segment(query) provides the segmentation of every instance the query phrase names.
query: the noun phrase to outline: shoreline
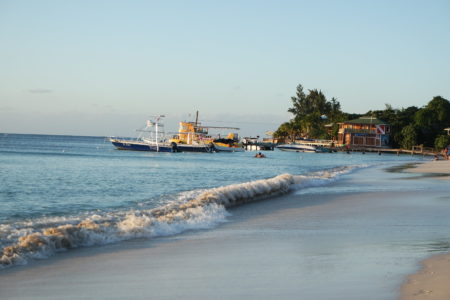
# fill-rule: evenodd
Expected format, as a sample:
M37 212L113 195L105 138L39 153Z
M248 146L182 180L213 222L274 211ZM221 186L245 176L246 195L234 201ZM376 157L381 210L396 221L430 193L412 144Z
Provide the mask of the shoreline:
M450 299L450 287L448 283L450 279L450 253L433 255L421 261L419 270L415 273L408 276L401 287L401 291L400 300L407 300L412 299L416 300L429 299L439 300ZM430 174L435 175L435 179L446 180L450 180L450 161L431 161L429 162L421 163L411 168L406 170L406 172L413 173Z
M27 266L12 268L0 273L0 298L11 299L121 299L125 298L142 299L154 298L159 299L259 299L263 298L298 299L336 299L357 300L369 297L375 300L399 299L402 285L408 275L416 271L419 262L431 252L423 252L423 246L430 251L446 251L432 243L446 238L444 233L430 239L421 233L410 236L410 232L418 232L423 224L429 224L427 219L417 222L422 216L433 214L433 219L444 219L450 211L449 205L442 201L435 203L441 210L427 202L446 197L447 183L430 177L415 176L410 179L399 173L385 176L385 169L380 168L363 169L327 186L324 192L322 187L295 191L289 194L229 209L230 215L228 221L212 229L187 231L183 234L152 239L138 239L105 246L82 248L60 253L48 260L34 262ZM423 182L425 189L398 189L398 184L413 186ZM364 191L351 189L355 185L368 185ZM430 186L446 188L428 191Z

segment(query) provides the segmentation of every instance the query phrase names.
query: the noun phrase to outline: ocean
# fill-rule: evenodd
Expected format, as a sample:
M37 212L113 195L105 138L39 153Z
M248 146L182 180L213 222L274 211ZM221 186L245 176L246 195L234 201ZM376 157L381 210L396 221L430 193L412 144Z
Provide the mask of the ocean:
M403 257L405 264L391 264L389 271L372 266L373 270L362 260L358 264L366 269L356 270L349 276L355 280L359 278L358 272L374 273L382 281L401 280L401 276L415 268L414 263L430 253L447 250L450 222L445 216L450 212L449 183L402 172L402 166L428 160L420 156L361 153L301 153L276 151L267 151L264 159L254 158L255 152L229 153L158 153L123 151L117 150L103 137L9 134L0 134L0 272L38 261L44 265L62 253L93 247L99 250L135 240L150 240L175 237L188 239L198 234L212 236L219 240L225 229L241 223L235 217L248 212L254 218L272 220L280 211L279 207L271 213L269 208L260 213L252 208L250 201L270 205L278 202L281 194L295 199L295 227L303 242L296 255L302 255L309 269L297 274L302 279L308 271L310 288L316 287L323 278L334 278L339 272L333 268L320 275L320 270L325 262L341 269L349 259L368 256L377 260L397 261ZM336 195L357 195L363 193L372 196L359 199L350 196L339 202L327 202L326 197ZM283 226L276 233L281 251L285 242L281 237L293 228L283 231ZM396 193L404 193L412 197L387 197ZM252 241L252 229L246 228L246 237ZM317 211L309 214L309 206L314 206ZM419 195L434 194L431 199ZM342 252L354 248L354 254ZM370 288L384 288L379 283ZM285 208L287 213L293 200ZM334 287L344 288L340 282ZM315 295L314 299L328 299ZM395 294L390 286L389 295ZM268 231L267 238L275 233Z

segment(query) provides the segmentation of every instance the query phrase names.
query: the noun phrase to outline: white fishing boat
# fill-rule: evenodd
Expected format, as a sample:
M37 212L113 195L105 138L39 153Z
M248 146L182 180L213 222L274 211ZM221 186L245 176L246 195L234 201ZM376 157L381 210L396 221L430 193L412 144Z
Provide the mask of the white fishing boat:
M160 152L176 152L176 147L166 141L165 137L163 124L160 122L164 115L154 116L154 121L147 120L146 125L143 129L136 130L140 133L136 139L127 139L112 137L108 140L119 150L145 151Z
M302 152L317 152L318 148L317 147L312 145L298 144L284 144L276 146L276 148L283 151Z

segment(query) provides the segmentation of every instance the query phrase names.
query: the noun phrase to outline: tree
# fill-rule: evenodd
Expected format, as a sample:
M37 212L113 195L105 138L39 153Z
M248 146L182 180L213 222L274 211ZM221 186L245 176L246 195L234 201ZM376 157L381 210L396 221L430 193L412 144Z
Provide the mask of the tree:
M274 133L274 137L278 139L283 140L289 139L290 141L294 141L300 133L300 129L298 125L292 120L284 123L279 126L279 127Z
M418 137L417 132L417 128L414 124L410 124L405 127L401 130L401 134L402 138L401 143L401 147L404 149L412 149L413 146L417 145Z
M439 96L436 96L423 108L417 111L414 117L414 121L416 125L420 128L420 139L425 145L430 146L434 146L435 139L442 131L446 127L450 126L450 102L447 100Z
M342 116L343 118L343 113L341 110L341 106L339 102L336 98L333 97L329 103L330 108L329 110L328 117L329 121L334 122L343 121Z
M301 84L298 84L296 91L296 96L291 97L292 107L287 110L294 115L293 121L303 135L314 138L323 138L327 137L327 132L324 126L326 122L335 122L342 119L343 114L340 107L340 103L334 98L330 101L328 101L322 91L316 89L312 90L308 90L308 95L306 95Z
M450 145L450 136L448 135L439 135L435 140L435 149L437 150L441 150L445 148L449 145Z

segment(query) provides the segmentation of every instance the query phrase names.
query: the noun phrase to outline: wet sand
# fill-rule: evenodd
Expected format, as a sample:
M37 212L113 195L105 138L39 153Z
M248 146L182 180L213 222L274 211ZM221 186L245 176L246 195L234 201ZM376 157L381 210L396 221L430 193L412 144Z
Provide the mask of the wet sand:
M450 254L436 255L424 261L423 261L421 270L417 273L409 276L401 291L401 300L406 300L410 299L417 300L429 299L438 300L446 300L450 299Z
M437 161L432 161L420 164L419 164L413 168L406 170L409 172L414 173L431 174L435 176L440 179L450 180L450 160L445 161L443 160L439 160Z
M415 274L411 275L403 285L401 291L401 299L404 300L413 299L417 300L426 299L432 299L439 300L450 299L450 254L433 256L423 261L421 270ZM438 174L446 175L448 176L437 176L436 179L450 180L450 161L432 161L427 163L419 164L417 167L407 170L413 173Z

